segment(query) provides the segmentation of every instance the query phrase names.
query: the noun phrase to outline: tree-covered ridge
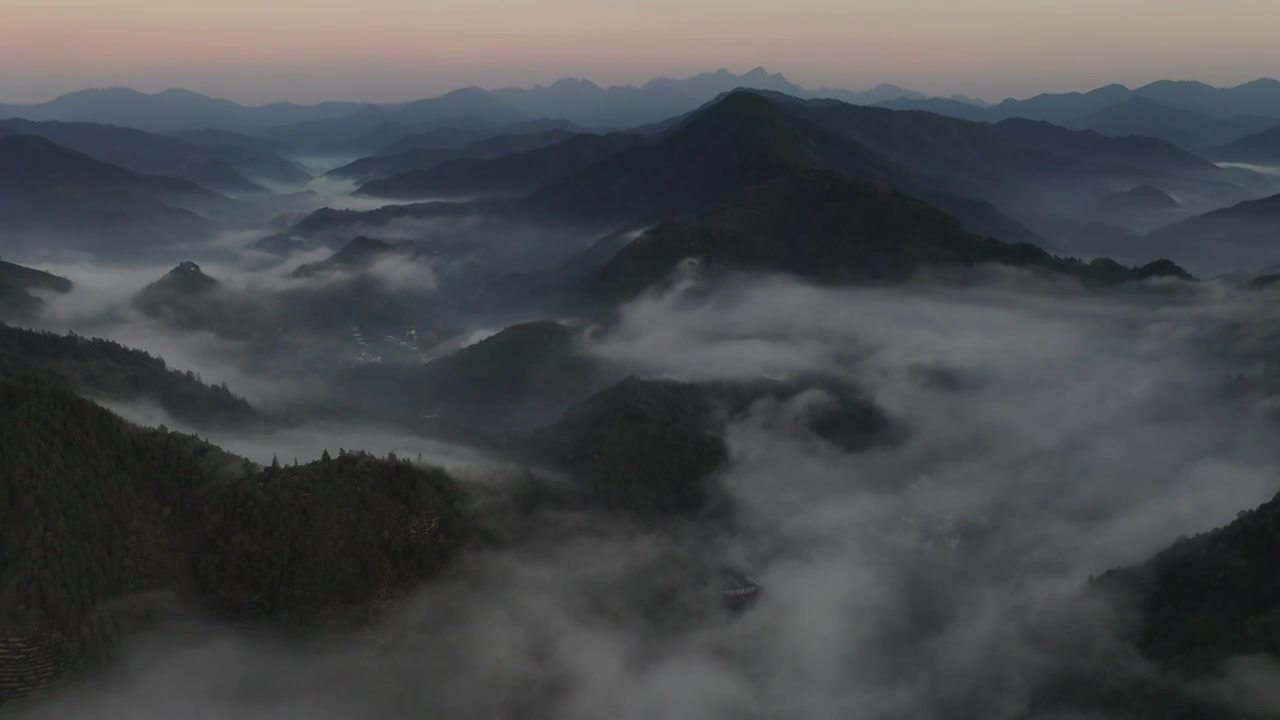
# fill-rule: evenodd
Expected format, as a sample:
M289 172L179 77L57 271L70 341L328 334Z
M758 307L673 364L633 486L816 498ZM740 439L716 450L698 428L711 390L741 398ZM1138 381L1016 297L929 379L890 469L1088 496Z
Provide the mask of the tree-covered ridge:
M859 182L840 175L818 170L796 170L755 188L695 221L663 223L625 246L599 273L592 290L599 298L626 299L664 278L683 259L694 258L713 268L787 273L828 282L900 282L927 268L966 268L989 263L1043 270L1074 277L1090 283L1113 284L1156 277L1191 278L1184 270L1164 259L1140 268L1127 268L1105 258L1086 263L1073 258L1060 258L1028 243L1008 243L966 232L957 220L928 203L884 187Z
M44 301L32 294L22 287L0 277L0 320L25 320L37 316L45 305Z
M394 419L413 428L429 428L432 434L455 435L488 442L508 439L511 434L523 434L554 421L565 408L584 399L611 381L600 362L578 351L582 328L552 320L516 324L478 342L424 364L358 365L343 369L339 384L348 389L343 402L353 410L384 419Z
M447 160L428 168L411 170L381 179L375 179L363 185L358 192L363 195L393 198L414 198L479 194L523 193L570 176L631 147L642 144L644 137L624 133L612 133L605 135L576 135L550 145L512 152L494 157L465 157Z
M1098 587L1116 594L1139 619L1134 642L1145 655L1163 665L1182 671L1198 674L1214 671L1229 658L1258 654L1280 657L1280 577L1274 565L1280 554L1280 495L1259 507L1242 513L1231 525L1178 542L1140 566L1111 571L1097 580Z
M224 383L216 386L207 385L191 371L185 373L169 368L164 360L108 340L22 329L0 324L0 378L17 373L34 373L58 379L77 392L94 397L122 401L148 400L155 403L177 418L201 425L251 422L261 418L246 400L235 395Z
M797 400L806 391L819 390L829 399L802 414L807 429L816 437L852 453L892 438L893 425L884 412L853 388L819 380L809 383L787 383L776 381L688 383L632 377L625 380L568 409L560 421L535 433L530 441L535 453L575 478L594 505L640 516L694 515L716 509L716 493L710 478L729 461L729 449L724 438L727 423L741 419L761 402L783 403Z
M174 585L186 575L181 510L189 492L221 475L239 479L251 472L250 465L190 436L138 428L44 379L27 376L0 380L0 512L4 551L0 580L0 635L11 637L54 637L71 646L72 654L81 654L80 634L91 613L104 601L132 593Z
M69 292L73 287L72 282L66 278L43 271L27 267L6 261L0 259L0 282L6 282L26 290L39 290L62 293Z
M72 283L65 278L5 261L0 259L0 320L9 319L27 319L35 316L42 310L45 304L43 300L30 291L38 291L65 293L72 289Z
M268 467L249 482L222 484L208 489L194 504L201 516L193 549L195 583L201 594L223 608L241 615L310 617L338 606L360 605L384 598L440 571L467 536L460 491L442 470L417 468L394 458L383 460L364 453L345 452L305 466Z
M137 427L48 380L33 376L0 378L0 639L58 658L57 677L99 653L110 640L113 614L140 593L167 588L190 594L216 608L243 616L313 622L396 595L410 584L437 573L467 537L460 492L445 473L357 453L341 453L304 466L261 468L191 436ZM0 700L33 689L0 685Z
M301 265L289 275L293 278L305 278L342 272L354 272L366 269L376 263L385 259L400 256L405 261L412 261L418 254L418 250L410 240L395 244L363 236L359 236L324 260Z

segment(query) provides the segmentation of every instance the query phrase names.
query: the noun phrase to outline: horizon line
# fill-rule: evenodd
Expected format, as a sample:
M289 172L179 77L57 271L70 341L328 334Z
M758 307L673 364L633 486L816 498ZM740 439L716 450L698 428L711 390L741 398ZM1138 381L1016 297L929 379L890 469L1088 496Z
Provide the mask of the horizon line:
M155 97L174 92L183 92L214 100L229 102L246 108L258 108L276 105L292 105L302 107L312 107L332 103L378 106L404 104L443 97L460 92L475 90L491 93L508 90L536 91L566 82L586 83L605 91L616 89L642 89L659 81L677 82L703 76L725 73L741 78L761 71L812 93L819 93L825 90L859 94L870 92L883 87L890 87L922 95L930 99L949 99L964 97L994 106L1009 100L1021 101L1044 95L1083 94L1109 87L1120 87L1131 92L1160 83L1197 84L1220 90L1230 90L1266 82L1280 84L1280 78L1263 76L1233 85L1216 85L1199 80L1164 78L1137 85L1115 82L1098 85L1084 90L1046 91L1020 97L1011 95L994 101L979 95L961 92L942 94L928 94L891 81L883 81L861 90L827 86L812 88L791 80L782 72L772 72L758 65L742 73L736 73L723 66L716 69L682 76L655 76L641 83L603 85L585 76L565 76L543 83L489 87L477 84L467 85L431 95L415 95L402 100L382 101L331 98L314 102L300 102L285 100L275 100L258 103L247 103L178 85L151 92L147 92L127 84L92 86L60 93L43 101L9 103L0 101L0 106L17 107L30 107L39 106L82 93L98 92L129 91L147 97ZM766 89L742 86L738 89Z

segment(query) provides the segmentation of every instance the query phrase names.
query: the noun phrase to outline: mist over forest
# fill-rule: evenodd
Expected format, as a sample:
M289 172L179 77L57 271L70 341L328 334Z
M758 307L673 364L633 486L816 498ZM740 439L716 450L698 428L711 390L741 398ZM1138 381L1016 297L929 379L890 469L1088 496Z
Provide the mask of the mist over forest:
M883 86L867 92L811 90L759 69L740 76L726 71L617 89L570 81L519 91L467 89L410 103L247 106L185 92L86 91L41 105L0 105L0 716L19 718L785 718L1280 718L1280 587L1273 570L1280 539L1280 82L1225 88L1182 82L984 103Z

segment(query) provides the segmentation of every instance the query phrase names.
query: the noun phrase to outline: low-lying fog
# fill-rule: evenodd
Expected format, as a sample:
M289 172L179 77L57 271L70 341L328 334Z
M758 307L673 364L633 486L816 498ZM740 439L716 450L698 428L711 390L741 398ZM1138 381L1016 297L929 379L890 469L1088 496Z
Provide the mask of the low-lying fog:
M1143 559L1181 536L1205 531L1272 497L1280 487L1274 421L1263 411L1223 392L1226 377L1252 369L1241 348L1275 319L1272 298L1217 289L1092 292L1040 283L1014 273L968 289L927 284L885 289L826 289L783 278L743 278L707 293L689 281L634 302L582 351L645 374L688 380L786 378L821 372L856 382L907 431L901 443L849 455L798 428L807 404L825 402L819 393L804 394L783 407L761 405L727 434L732 460L720 479L741 512L741 530L732 536L687 538L580 520L582 533L532 539L516 549L478 552L372 627L357 634L291 645L211 624L185 624L138 638L109 678L29 712L32 718L634 718L991 718L1017 715L1035 681L1065 663L1140 662L1113 649L1114 618L1074 598L1090 575ZM709 550L752 571L766 589L760 604L741 616L710 615L675 630L655 628L618 609L616 598L671 558ZM213 433L209 439L256 458L313 459L321 449L362 448L453 465L483 465L473 451L331 424L249 437ZM137 333L121 338L251 395L269 390L218 366L225 354L200 347L201 340ZM88 292L110 297L126 275L102 280L65 268ZM154 278L150 271L127 276L132 284Z
M1217 164L1221 167L1242 169L1247 170L1265 175L1280 176L1280 165L1263 165L1247 163L1233 162L1222 162Z

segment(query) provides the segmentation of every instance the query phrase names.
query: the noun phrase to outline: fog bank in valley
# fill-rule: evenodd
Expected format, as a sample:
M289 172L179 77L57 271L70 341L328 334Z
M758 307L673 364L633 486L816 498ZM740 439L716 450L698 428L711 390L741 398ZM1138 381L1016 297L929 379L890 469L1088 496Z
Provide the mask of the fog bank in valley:
M1039 685L1065 667L1103 663L1140 672L1144 662L1116 640L1123 620L1081 592L1091 575L1143 559L1177 539L1227 523L1280 489L1272 421L1253 400L1224 393L1226 378L1253 370L1249 354L1273 315L1262 294L1152 288L1090 293L1015 276L970 289L924 282L902 288L826 289L779 277L742 277L711 289L692 275L662 293L642 296L581 350L638 374L691 381L833 377L858 385L903 431L897 441L860 454L845 453L808 432L800 419L828 399L817 389L782 403L762 401L728 430L730 461L718 477L741 518L732 533L647 528L570 512L554 524L574 532L535 532L510 545L474 550L445 577L360 632L290 644L209 622L168 627L135 639L111 675L29 713L29 718L306 717L735 718L913 718L1008 717L1024 712ZM760 603L743 615L690 612L669 627L634 610L649 586L686 559L722 558L749 569L766 589ZM484 466L480 453L415 439L379 437L349 428L314 425L259 438L213 437L228 449L255 457L296 449L304 461L341 443L451 465ZM1266 684L1275 667L1245 657L1222 669L1220 682L1196 691L1225 693L1258 707L1275 708Z

